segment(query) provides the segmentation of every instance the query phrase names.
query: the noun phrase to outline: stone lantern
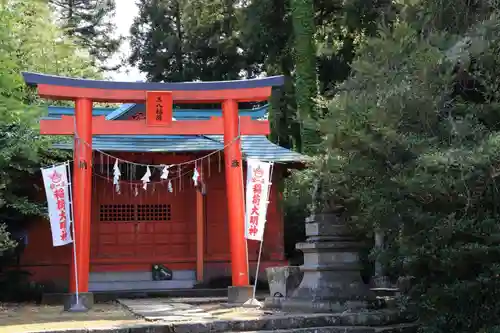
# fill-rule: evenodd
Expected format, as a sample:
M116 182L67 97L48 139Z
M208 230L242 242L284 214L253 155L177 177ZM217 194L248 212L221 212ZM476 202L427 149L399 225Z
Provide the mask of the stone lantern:
M303 274L303 278L296 290L292 292L290 296L280 301L282 309L291 311L296 310L314 312L341 312L347 310L366 308L371 301L375 300L375 296L361 278L361 267L358 253L362 246L355 238L346 224L345 218L341 212L342 208L336 205L332 200L328 200L328 204L323 206L318 214L312 214L306 221L305 231L307 238L305 242L296 244L296 248L304 253L304 263L300 268ZM318 183L315 188L316 197L321 190Z

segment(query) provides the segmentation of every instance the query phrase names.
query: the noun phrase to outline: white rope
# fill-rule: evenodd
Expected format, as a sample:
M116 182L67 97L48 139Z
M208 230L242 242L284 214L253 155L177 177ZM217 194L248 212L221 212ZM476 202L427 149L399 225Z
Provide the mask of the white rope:
M89 143L79 137L75 130L75 139L77 139L86 145L94 151L96 151L104 155L122 162L123 163L140 166L159 167L163 167L165 164L154 165L156 164L147 164L139 163L122 159L114 156L103 151L95 148ZM199 158L176 164L172 164L172 166L181 166L195 163L211 156L222 151L223 151L234 143L240 138L240 134L232 140L232 141L225 145L220 149L213 151L210 153Z
M174 181L186 176L192 173L195 170L190 170L173 177L169 177L169 178L158 181L151 181L147 183L152 185L157 184L167 183L170 181ZM129 181L121 180L121 179L117 182L130 185L135 185L141 182L141 180ZM97 173L93 172L92 174L97 177L108 181L113 182L113 179L109 177L101 175Z

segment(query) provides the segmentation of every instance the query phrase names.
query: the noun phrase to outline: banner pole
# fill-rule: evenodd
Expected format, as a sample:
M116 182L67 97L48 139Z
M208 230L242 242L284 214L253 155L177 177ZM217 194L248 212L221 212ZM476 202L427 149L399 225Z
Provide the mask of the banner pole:
M249 277L250 280L250 263L249 254L248 239L245 238L246 251L247 263L247 273ZM250 281L249 282L250 284Z
M73 248L73 255L75 270L75 288L76 290L75 295L76 299L76 303L71 305L68 311L73 312L84 312L88 311L87 307L80 303L79 285L78 274L77 252L76 249L76 230L74 220L74 214L73 195L72 186L70 187L71 199L71 214L72 218ZM78 135L76 124L76 117L74 122L75 130L75 137L78 141L78 147L74 139L73 145L73 149L75 161L77 157L81 152L76 150L81 148L82 142ZM83 186L81 189L79 188L78 190L83 190ZM69 168L69 162L68 164L68 170ZM70 174L70 180L72 178ZM81 218L83 217L79 216Z
M70 170L69 163L66 163L67 173L69 175L68 180L69 191L71 200L71 211L70 209L71 217L71 222L73 238L73 245L72 243L73 251L73 256L75 271L75 277L76 297L76 304L79 304L79 293L78 270L77 265L76 242L76 238L74 220L73 200L72 183L70 179L72 179L71 176Z
M256 291L258 278L259 274L261 258L262 251L263 247L264 240L263 238L260 242L259 250L256 268L255 278L254 283L252 300L255 300L256 298ZM265 229L265 224L264 226L264 231Z

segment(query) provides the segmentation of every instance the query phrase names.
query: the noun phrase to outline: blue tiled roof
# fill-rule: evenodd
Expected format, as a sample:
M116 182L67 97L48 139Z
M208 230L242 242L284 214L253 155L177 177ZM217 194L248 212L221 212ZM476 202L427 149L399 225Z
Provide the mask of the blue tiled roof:
M145 112L145 108L144 104L124 104L117 108L93 108L93 116L106 116L106 120L122 120L127 118L140 112ZM222 116L222 109L173 109L173 117L177 120L201 120L210 119L211 117ZM49 106L47 118L52 119L59 118L63 115L74 115L74 108L70 107L65 107ZM242 116L250 116L254 119L259 119L264 118L267 114L268 105L261 106L263 107L252 109L240 109L238 113Z
M252 158L264 161L285 162L304 162L308 160L308 157L277 145L268 140L265 136L242 136L242 140L241 144L243 153L245 158ZM208 138L221 143L221 149L223 146L223 136L205 136Z
M166 136L138 135L132 136L126 135L120 136L115 135L109 136L94 136L93 141L93 148L104 151L151 152L184 152L213 151L222 149L224 146L222 136ZM245 158L253 158L265 161L272 161L280 163L301 162L307 161L307 157L272 143L264 136L242 136L242 151ZM66 149L72 149L72 142L55 144L53 148Z
M108 120L112 120L117 119L127 113L137 105L135 104L123 104L112 112L106 115L106 119Z
M151 152L182 152L213 151L223 149L223 136L211 135L206 136L200 135L196 136L148 135L95 135L93 139L93 148L104 151ZM272 143L264 136L242 136L242 151L245 158L253 158L265 161L286 162L306 162L307 157ZM127 118L139 112L144 112L144 104L124 104L117 108L93 108L93 116L105 116L110 121ZM174 109L174 119L179 120L208 119L214 116L222 116L222 109ZM74 108L68 107L60 107L50 106L47 118L52 119L59 118L63 115L74 115ZM250 110L240 110L240 115L250 116L254 119L266 117L268 105L259 108ZM72 142L54 144L54 148L65 149L72 149Z

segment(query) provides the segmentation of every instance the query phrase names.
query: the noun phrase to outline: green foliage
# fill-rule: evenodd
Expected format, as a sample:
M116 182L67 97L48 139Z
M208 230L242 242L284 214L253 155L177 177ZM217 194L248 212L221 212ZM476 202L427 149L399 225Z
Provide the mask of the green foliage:
M190 0L185 2L182 14L182 21L184 24L185 51L193 61L191 68L192 72L199 72L197 77L202 80L234 80L241 77L241 71L245 69L245 56L240 48L240 42L238 20L242 11L234 5L239 1L233 0Z
M3 252L8 250L14 247L16 244L10 237L10 233L8 232L5 224L0 224L0 257L3 253Z
M156 82L165 80L174 82L192 79L185 70L184 65L183 42L180 1L170 1L142 0L138 2L139 10L139 14L135 19L131 28L131 43L132 53L129 60L131 64L135 65L142 71L146 73L149 80Z
M300 119L306 119L310 118L317 119L317 112L315 112L315 106L314 99L317 95L316 54L314 39L314 34L315 30L314 23L314 9L312 0L292 0L292 13L295 43L295 49L294 51L296 72L295 79L297 106Z
M64 36L61 30L51 22L51 16L46 4L36 1L9 0L0 5L0 77L0 145L2 147L0 155L0 242L5 249L14 245L5 232L5 224L11 232L22 230L32 217L45 214L45 207L38 202L44 196L39 193L40 177L39 169L41 165L51 164L62 157L65 153L49 151L50 138L42 137L38 134L37 121L42 114L40 103L33 91L25 87L21 74L22 71L32 71L64 75L95 77L99 74L90 64L90 60ZM34 103L30 107L27 103Z
M310 144L318 142L317 122L306 120L310 115L306 112L306 119L299 117L296 95L296 78L297 70L294 56L296 47L294 28L292 20L292 0L252 0L243 10L240 21L241 37L241 46L247 62L247 70L251 73L264 72L269 75L286 75L285 86L280 94L275 93L271 101L270 119L271 123L271 140L285 147L309 153L316 151L318 147ZM317 66L317 80L314 70L305 73L311 80L311 97L317 97L318 107L314 107L313 119L322 118L326 107L319 99L316 92L316 85L321 96L331 96L336 93L338 84L344 81L349 76L351 63L358 47L365 35L374 35L377 31L377 24L381 21L391 22L394 18L395 7L391 0L352 0L343 2L326 0L315 0L313 4L314 11L313 38L297 40L307 44L307 48L316 49L315 59L310 62L310 66ZM289 253L294 243L303 240L303 225L304 217L307 213L308 198L303 198L311 186L302 184L309 175L301 175L287 180L284 208L287 228L285 239ZM300 1L294 3L300 6ZM310 29L312 23L308 21Z
M238 10L234 5L235 1L211 0L170 0L166 1L150 0L140 0L139 5L139 14L136 18L131 29L131 38L132 54L130 58L130 63L135 65L147 74L148 79L155 81L228 80L240 78L240 71L244 68L243 57L238 50L239 41L236 24Z
M290 0L254 0L250 1L218 0L166 0L139 0L139 11L131 30L132 53L128 61L147 74L149 81L160 81L223 80L244 77L252 78L262 74L287 76L287 80L283 93L274 95L271 104L272 140L281 145L299 150L309 145L308 136L302 137L303 122L307 117L318 118L314 102L318 84L322 94L335 90L337 84L346 79L350 71L350 65L361 35L375 33L376 24L380 18L388 16L391 1L378 1L354 0L343 3L321 0L304 3L297 1L296 22L301 22L304 9L313 10L305 19L305 30L298 27L297 33L302 36L296 39L292 22L292 5ZM305 90L307 97L299 97L301 103L306 103L307 110L302 107L297 108L295 81L299 82L298 90ZM297 68L294 53L302 60L302 55L297 54L296 49L309 53ZM304 110L305 117L298 117L298 110ZM319 83L316 77L316 61L318 65ZM314 132L313 139L318 139Z
M417 1L402 7L396 24L380 28L378 35L364 40L352 67L352 76L340 87L340 91L331 102L322 128L325 138L323 148L327 150L308 179L321 178L320 209L344 211L349 218L350 225L370 235L375 228L382 229L387 236L388 247L383 254L385 269L390 276L413 276L414 282L407 295L417 306L426 332L469 332L488 331L499 323L500 307L496 304L500 293L500 241L498 190L498 166L500 161L499 92L500 38L499 7L491 3L462 1L453 4L467 11L453 11L441 1Z
M302 146L301 123L297 116L297 109L295 95L295 87L293 75L295 65L293 57L293 48L294 44L291 11L289 0L253 0L243 11L240 22L241 36L241 46L244 51L247 72L252 75L264 72L270 75L285 75L286 79L285 85L280 93L275 92L271 101L270 119L271 123L271 138L275 143L288 148L300 150Z
M64 30L66 35L74 39L80 46L88 51L94 60L96 60L104 67L104 62L110 58L119 48L121 41L121 37L113 38L113 34L116 27L112 21L116 8L115 0L48 0L51 5L56 9L61 25Z
M289 177L285 179L283 195L284 200L283 203L284 218L286 222L285 252L289 258L293 255L290 255L295 252L295 247L297 242L301 242L305 240L305 220L309 214L309 209L306 209L312 205L312 198L310 190L311 185L311 181L315 176L315 168L309 168L299 172L293 172Z

